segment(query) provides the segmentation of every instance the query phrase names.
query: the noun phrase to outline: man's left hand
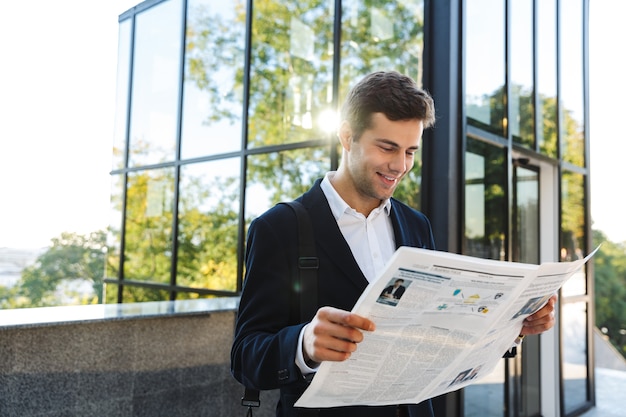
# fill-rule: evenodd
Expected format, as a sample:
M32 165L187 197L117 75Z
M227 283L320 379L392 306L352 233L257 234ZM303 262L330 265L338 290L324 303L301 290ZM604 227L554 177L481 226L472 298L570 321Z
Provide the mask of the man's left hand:
M525 319L520 334L523 335L533 335L542 333L552 328L555 323L555 308L557 300L557 295L553 295L548 301L545 306Z

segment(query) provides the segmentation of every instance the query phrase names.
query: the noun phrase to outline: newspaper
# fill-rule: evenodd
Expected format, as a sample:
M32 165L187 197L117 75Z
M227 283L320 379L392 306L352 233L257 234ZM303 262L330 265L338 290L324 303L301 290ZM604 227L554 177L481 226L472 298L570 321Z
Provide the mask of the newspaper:
M367 287L352 311L375 322L376 330L365 334L363 340L348 360L341 362L322 362L312 382L294 406L320 408L359 405L384 405L417 403L476 382L493 371L505 352L511 348L522 327L524 319L541 308L573 274L582 273L582 267L597 250L585 258L574 262L546 263L539 265L495 261L423 249L401 247L394 254L381 276ZM402 287L392 292L397 279Z

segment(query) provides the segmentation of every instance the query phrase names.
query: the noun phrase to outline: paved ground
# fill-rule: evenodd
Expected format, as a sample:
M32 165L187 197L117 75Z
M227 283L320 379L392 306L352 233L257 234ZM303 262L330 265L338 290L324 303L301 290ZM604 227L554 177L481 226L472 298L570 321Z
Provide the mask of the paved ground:
M626 372L610 369L600 368L596 368L596 407L583 414L581 417L622 417L626 416Z

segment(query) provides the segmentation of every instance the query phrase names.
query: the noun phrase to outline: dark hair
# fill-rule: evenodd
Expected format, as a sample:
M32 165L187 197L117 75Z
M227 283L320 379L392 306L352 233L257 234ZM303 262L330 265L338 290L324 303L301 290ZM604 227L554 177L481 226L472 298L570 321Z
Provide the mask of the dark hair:
M342 108L342 119L350 123L354 140L358 140L363 132L371 126L371 117L373 113L383 113L388 119L393 121L417 119L423 121L424 128L432 126L435 121L435 111L433 99L427 92L419 88L411 78L394 71L382 71L372 73L366 76L351 89L346 98Z

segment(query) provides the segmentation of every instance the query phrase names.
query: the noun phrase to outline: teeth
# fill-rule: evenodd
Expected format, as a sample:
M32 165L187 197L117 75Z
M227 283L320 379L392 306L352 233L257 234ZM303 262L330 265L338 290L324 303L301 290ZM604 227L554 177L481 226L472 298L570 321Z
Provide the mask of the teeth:
M390 177L383 175L384 178L390 181L394 181L397 179L394 177Z

